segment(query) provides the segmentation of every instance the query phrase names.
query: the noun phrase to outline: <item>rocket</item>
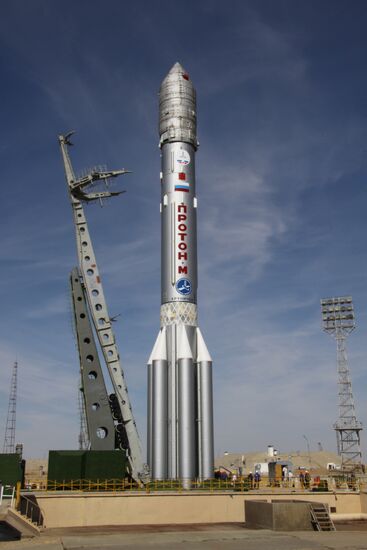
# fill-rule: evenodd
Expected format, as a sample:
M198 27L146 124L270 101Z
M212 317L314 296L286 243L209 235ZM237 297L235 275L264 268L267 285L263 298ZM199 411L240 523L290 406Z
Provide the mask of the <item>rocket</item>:
M160 205L161 221L161 293L160 330L148 362L148 400L147 459L152 479L183 479L189 484L189 480L213 478L214 465L213 414L212 361L198 325L197 308L197 236L196 223L198 206L195 181L195 157L198 146L196 131L196 93L188 74L179 63L175 63L161 84L159 95L159 128L161 156L161 201Z

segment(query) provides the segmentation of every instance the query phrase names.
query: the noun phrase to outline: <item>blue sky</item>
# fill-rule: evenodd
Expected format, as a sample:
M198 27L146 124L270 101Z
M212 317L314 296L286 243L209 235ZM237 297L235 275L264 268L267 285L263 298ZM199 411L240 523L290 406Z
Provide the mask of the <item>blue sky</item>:
M19 360L19 390L16 440L24 443L26 457L46 457L48 449L76 449L78 430L77 394L78 366L68 288L68 274L76 262L75 235L56 135L74 128L77 132L71 152L76 171L98 164L133 170L118 183L129 192L103 207L87 206L86 211L111 315L121 313L115 328L131 400L143 443L146 429L146 363L159 328L160 286L160 252L158 114L157 94L161 81L176 60L189 71L197 91L199 148L197 162L200 326L214 361L216 452L262 450L270 443L284 451L305 449L304 433L315 450L319 440L326 449L336 450L332 425L337 417L336 343L321 331L319 299L326 296L352 294L359 326L347 342L358 418L367 426L366 396L367 320L367 154L366 3L341 1L178 1L3 0L0 23L1 107L0 111L2 194L0 254L2 275L0 353L0 438L5 427L12 363ZM367 434L362 433L364 453Z

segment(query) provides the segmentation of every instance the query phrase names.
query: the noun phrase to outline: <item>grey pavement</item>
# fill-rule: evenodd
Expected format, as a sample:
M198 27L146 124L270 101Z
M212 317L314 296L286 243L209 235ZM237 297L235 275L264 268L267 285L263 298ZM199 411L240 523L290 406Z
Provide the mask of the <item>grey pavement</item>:
M250 530L241 526L216 528L213 526L207 529L199 530L181 530L166 532L160 532L156 529L152 532L139 532L139 527L126 531L109 533L105 532L61 534L48 535L47 533L38 538L0 543L0 550L81 550L85 548L103 550L141 550L150 549L206 550L307 550L319 549L332 550L367 550L367 531L307 532L276 532L268 530Z

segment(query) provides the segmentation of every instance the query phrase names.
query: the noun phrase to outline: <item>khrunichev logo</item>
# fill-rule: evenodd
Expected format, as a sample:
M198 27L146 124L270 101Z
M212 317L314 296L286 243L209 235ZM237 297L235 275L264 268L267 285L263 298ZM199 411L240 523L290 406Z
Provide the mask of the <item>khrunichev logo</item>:
M185 278L180 278L176 283L176 288L179 293L183 295L187 295L191 293L192 287L191 289L191 284L190 280Z
M190 157L189 153L185 150L178 150L176 154L176 160L179 165L184 166L188 165L190 162Z

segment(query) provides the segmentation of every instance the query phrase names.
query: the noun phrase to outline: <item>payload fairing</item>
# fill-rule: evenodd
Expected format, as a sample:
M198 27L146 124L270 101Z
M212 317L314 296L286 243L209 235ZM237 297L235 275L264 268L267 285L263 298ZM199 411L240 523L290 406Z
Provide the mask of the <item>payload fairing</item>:
M195 155L198 145L196 133L196 92L187 73L180 64L176 63L162 82L159 97L159 128L162 165L161 178L161 296L160 331L148 362L148 461L152 479L205 479L213 477L214 461L212 375L212 361L197 323L197 238L196 223L197 201L195 186Z

